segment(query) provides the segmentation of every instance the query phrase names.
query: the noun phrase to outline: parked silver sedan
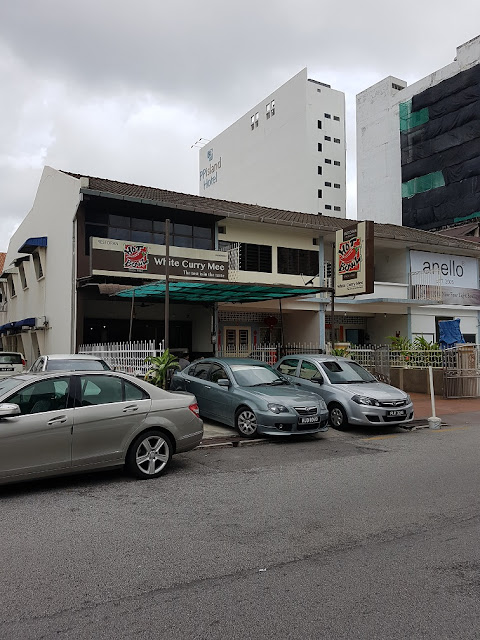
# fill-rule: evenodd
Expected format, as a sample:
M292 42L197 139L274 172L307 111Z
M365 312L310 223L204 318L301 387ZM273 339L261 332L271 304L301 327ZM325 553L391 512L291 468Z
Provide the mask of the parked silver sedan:
M108 371L82 371L84 372L27 373L0 380L0 483L116 467L124 467L139 479L156 478L167 469L173 454L191 450L199 444L203 435L203 427L195 397L190 394L174 394L124 374Z
M28 372L60 371L111 370L111 367L101 358L86 354L53 354L49 355L42 355L35 361Z
M390 385L379 382L372 374L355 362L347 358L324 355L299 354L294 356L285 356L276 363L275 368L302 389L315 393L323 398L328 407L330 424L339 429L349 424L356 425L403 424L413 419L413 404L408 394Z

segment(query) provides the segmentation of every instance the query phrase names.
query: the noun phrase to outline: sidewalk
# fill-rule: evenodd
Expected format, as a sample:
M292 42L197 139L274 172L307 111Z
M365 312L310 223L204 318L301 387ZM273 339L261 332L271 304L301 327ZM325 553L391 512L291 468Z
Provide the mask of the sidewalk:
M240 446L260 442L268 442L265 439L249 440L242 438L234 428L227 427L216 422L204 421L204 437L202 441L202 446L209 446L209 441L218 445L231 443L235 446ZM441 396L435 396L436 414L437 416L446 420L448 415L480 412L480 398L446 399ZM414 406L414 424L427 424L427 418L432 415L430 398L429 394L410 393Z
M462 398L446 399L441 396L435 396L436 415L442 418L449 415L463 413L469 413L480 412L480 398ZM414 414L415 420L426 419L432 415L430 398L429 394L410 393L414 406Z

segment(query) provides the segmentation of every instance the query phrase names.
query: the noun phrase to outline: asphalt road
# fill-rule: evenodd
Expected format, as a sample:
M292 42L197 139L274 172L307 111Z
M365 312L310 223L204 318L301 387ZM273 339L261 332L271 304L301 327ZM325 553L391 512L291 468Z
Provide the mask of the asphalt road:
M176 457L169 473L156 481L133 481L116 472L1 487L0 552L0 639L51 639L258 639L309 638L354 639L480 639L480 507L480 419L456 415L448 429L412 431L329 432L322 437L244 447L200 450Z

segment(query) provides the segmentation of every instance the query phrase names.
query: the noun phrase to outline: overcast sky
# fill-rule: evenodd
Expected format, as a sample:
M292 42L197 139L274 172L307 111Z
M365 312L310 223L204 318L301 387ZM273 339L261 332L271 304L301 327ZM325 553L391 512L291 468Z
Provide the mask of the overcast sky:
M454 59L457 46L480 34L480 4L478 0L422 0L418 2L293 0L204 0L134 0L0 0L0 251L6 251L11 233L30 210L44 165L80 173L190 193L198 193L198 149L190 147L201 137L211 139L306 65L309 76L347 94L348 216L355 217L355 94L390 74L412 83L447 64Z

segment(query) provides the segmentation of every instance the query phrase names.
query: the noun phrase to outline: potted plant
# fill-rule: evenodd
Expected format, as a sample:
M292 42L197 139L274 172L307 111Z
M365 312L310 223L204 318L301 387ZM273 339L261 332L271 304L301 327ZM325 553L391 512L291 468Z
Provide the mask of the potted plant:
M145 375L144 379L152 384L166 390L172 370L179 369L178 359L166 349L161 356L147 356L144 361L149 364L150 368Z

